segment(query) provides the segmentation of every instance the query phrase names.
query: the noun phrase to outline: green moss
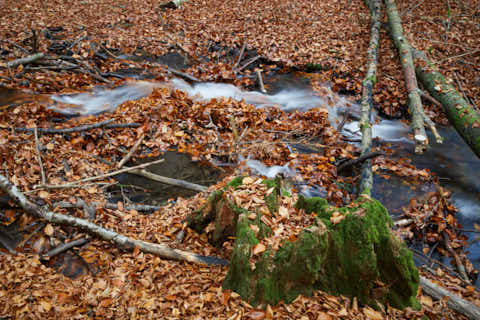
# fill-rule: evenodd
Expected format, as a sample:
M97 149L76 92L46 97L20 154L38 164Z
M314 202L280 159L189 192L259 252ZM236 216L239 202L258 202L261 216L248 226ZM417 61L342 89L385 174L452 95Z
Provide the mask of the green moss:
M321 64L307 63L304 68L308 71L322 71L327 70L330 68L327 66L325 66Z
M215 209L217 202L222 199L223 191L221 190L216 190L211 193L208 198L207 202L199 209L193 214L186 219L188 226L197 232L202 233L204 229L209 223L215 219Z
M291 302L300 294L311 295L314 290L319 289L334 294L341 294L357 298L360 303L376 307L378 302L389 303L393 306L401 308L409 306L415 308L419 305L415 298L418 285L418 274L410 254L404 243L394 237L390 231L392 223L387 211L378 201L361 198L349 208L331 208L324 199L300 197L296 205L298 209L304 209L306 213L316 212L318 216L317 225L305 229L294 242L285 241L276 252L270 249L265 252L256 264L254 270L250 270L249 263L251 248L259 242L248 225L261 223L257 218L253 221L243 218L237 229L237 237L233 256L224 286L237 292L251 304L269 303L274 305L281 300ZM334 211L345 217L339 221L330 221ZM245 275L237 274L244 271Z
M306 213L316 213L323 212L326 207L328 207L328 203L325 199L317 197L307 198L302 195L300 195L299 199L295 205L296 209L304 209Z
M266 185L268 189L274 188L274 190L269 194L264 196L264 199L267 207L272 214L274 214L278 212L279 206L278 201L278 197L281 193L281 184L282 186L281 178L277 176L275 179L267 179L262 181L262 183Z
M222 285L223 289L230 289L238 293L248 301L249 297L253 296L256 285L255 284L254 273L250 267L249 261L252 247L259 243L254 232L249 226L250 222L246 214L241 214L238 219L237 226L237 235L231 259L229 265L229 271Z
M228 185L229 186L234 187L232 188L237 189L243 182L244 177L243 176L239 176L237 177L236 177L229 182Z

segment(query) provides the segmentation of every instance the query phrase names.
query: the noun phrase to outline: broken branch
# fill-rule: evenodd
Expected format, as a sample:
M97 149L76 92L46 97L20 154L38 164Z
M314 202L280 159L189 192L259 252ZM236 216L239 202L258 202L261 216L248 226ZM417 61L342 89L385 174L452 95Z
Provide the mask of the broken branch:
M59 134L79 132L86 131L98 128L104 127L105 129L122 128L135 128L140 126L140 123L136 123L111 124L115 119L110 119L98 123L90 124L85 125L76 127L59 129L47 128L37 128L38 132L49 134ZM16 127L12 129L16 131L29 132L34 132L35 128L26 128ZM0 127L2 129L10 130L12 128L4 127Z
M65 188L76 187L81 183L86 182L103 179L123 173L136 170L147 167L154 164L160 163L164 161L164 159L159 159L154 161L142 164L132 167L125 168L105 174L100 175L83 179L60 185L38 185L34 188L47 188L52 189Z
M74 227L85 231L106 241L109 241L121 248L132 250L136 248L145 253L150 253L157 256L168 259L203 264L227 265L227 261L223 259L215 257L209 257L203 256L190 252L171 248L164 244L158 243L152 243L140 240L133 239L108 229L102 227L87 220L50 211L43 208L30 201L4 176L0 174L0 189L7 193L11 198L29 214L52 223Z
M30 55L26 57L7 62L5 65L6 68L14 68L20 65L23 65L31 63L36 61L45 57L46 56L42 53L35 53L37 54Z

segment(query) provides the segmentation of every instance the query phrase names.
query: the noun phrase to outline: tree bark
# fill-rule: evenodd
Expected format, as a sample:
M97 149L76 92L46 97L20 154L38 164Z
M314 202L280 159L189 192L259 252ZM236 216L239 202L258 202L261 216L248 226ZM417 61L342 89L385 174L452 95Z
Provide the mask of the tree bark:
M415 74L415 70L411 48L407 40L404 36L400 17L394 0L385 0L386 9L392 40L397 48L404 73L406 88L408 93L409 107L409 111L411 115L411 125L413 129L416 144L415 151L417 153L423 153L426 149L428 145L428 139L425 132L424 121L424 113L417 82Z
M5 67L8 68L13 68L18 66L22 64L26 64L34 62L45 57L46 56L42 53L35 53L35 54L22 58L18 59L5 63Z
M414 53L416 64L416 73L419 79L432 97L441 103L446 114L450 122L476 155L480 158L480 115L462 96L451 83L451 82L440 73L431 61L427 58L423 52L415 51Z
M423 277L420 277L420 282L423 292L428 295L440 301L445 296L450 297L447 303L450 308L466 316L470 319L480 319L480 308L470 302L465 300L435 284Z
M145 241L132 239L116 232L102 227L87 220L62 214L52 212L45 209L28 200L15 186L11 184L5 176L0 175L0 189L5 192L19 205L29 214L55 224L65 225L81 229L106 241L110 241L120 248L131 250L136 248L145 253L149 253L164 258L174 260L185 261L202 264L211 264L226 265L227 261L219 258L203 256L186 251L171 248L163 244L151 243Z
M376 77L378 58L378 50L380 34L380 29L381 25L380 21L381 7L381 0L366 0L365 2L370 9L371 19L371 26L369 46L367 52L368 59L367 72L362 84L363 84L361 104L361 112L360 126L362 134L361 151L361 156L364 156L370 152L372 147L372 129L370 120L373 106L372 91L376 81ZM373 176L371 164L371 160L367 159L362 166L362 174L360 184L359 193L370 195L373 183Z

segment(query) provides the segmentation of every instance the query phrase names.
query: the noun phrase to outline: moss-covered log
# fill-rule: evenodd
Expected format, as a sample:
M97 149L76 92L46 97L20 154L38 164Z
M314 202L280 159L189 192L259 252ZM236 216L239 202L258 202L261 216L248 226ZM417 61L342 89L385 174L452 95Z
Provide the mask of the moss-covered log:
M427 58L422 52L415 51L416 72L418 79L422 82L423 86L427 89L431 96L441 103L450 122L476 155L480 158L480 115L461 95L451 83L438 70Z
M416 79L411 48L407 40L404 36L400 17L394 0L385 0L385 4L390 30L392 40L397 48L404 73L406 88L408 93L409 109L412 118L411 123L414 132L414 136L416 143L415 151L418 153L423 153L426 149L428 142L424 126L424 113Z

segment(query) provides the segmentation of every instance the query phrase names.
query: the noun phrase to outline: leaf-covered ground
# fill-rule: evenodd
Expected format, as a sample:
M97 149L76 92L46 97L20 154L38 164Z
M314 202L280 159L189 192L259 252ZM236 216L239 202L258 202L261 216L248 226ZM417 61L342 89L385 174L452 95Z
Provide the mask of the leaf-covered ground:
M323 71L316 74L313 83L317 89L324 80L330 81L334 90L351 94L352 101L359 97L365 66L369 24L369 12L360 0L298 1L275 0L271 1L191 1L177 9L165 9L156 1L20 1L0 3L0 64L26 55L32 47L51 56L70 55L90 72L75 73L53 68L32 69L28 66L0 70L0 84L13 88L25 88L39 93L76 91L99 84L99 74L125 67L148 69L160 81L167 77L166 69L146 61L135 62L111 59L121 53L162 55L168 52L180 52L193 67L187 71L202 79L249 84L236 78L233 68L236 58L227 48L241 48L246 39L248 49L283 67L319 65ZM335 165L338 159L352 158L354 150L328 123L326 110L320 109L287 114L275 108L261 109L231 99L198 104L182 92L159 88L146 98L122 104L114 113L71 119L58 125L51 120L59 116L36 101L0 111L0 171L37 203L51 205L59 201L105 201L104 184L89 184L80 188L34 189L41 181L34 134L7 129L13 127L71 127L113 119L115 123L139 123L139 128L108 129L104 128L69 134L41 134L39 138L45 173L49 184L60 184L104 173L115 169L101 160L114 162L122 157L119 148L130 149L144 135L136 158L159 155L161 150L176 147L198 159L220 159L231 161L250 154L270 165L293 163L305 181L324 187L329 202L340 205L353 197L340 185L356 181L356 177L339 177ZM84 318L301 319L334 319L339 317L365 319L428 317L457 319L459 315L446 308L446 301L433 302L428 296L418 293L423 309L419 312L388 309L385 313L362 307L344 297L334 297L318 292L312 298L300 297L291 305L267 306L265 310L256 310L244 302L234 293L220 290L227 268L168 261L140 252L123 252L96 238L76 251L55 258L45 264L61 268L58 272L41 263L38 255L61 243L82 237L76 230L49 225L38 228L34 220L15 208L2 211L5 226L15 221L26 232L24 244L18 246L16 256L0 250L0 318ZM427 53L476 106L480 104L480 1L403 1L399 6L409 41ZM229 257L229 246L217 250L209 245L206 238L184 227L183 219L206 201L207 192L190 199L179 199L150 215L124 209L99 209L95 222L137 239L163 243L200 254ZM374 99L380 111L395 117L406 113L406 96L397 53L384 30L380 49L379 74ZM406 162L392 162L387 156L375 159L374 168L420 179L434 179ZM437 269L435 277L453 291L480 305L479 295L473 288ZM440 210L435 201L425 204L411 203L408 218L424 217L426 211L451 210L443 201ZM234 195L243 206L254 208L263 205L255 201L256 184ZM284 143L299 139L320 151L315 154L298 154ZM281 219L282 233L295 233L302 221ZM235 114L235 124L244 134L240 142L232 129L230 114ZM83 209L56 209L56 211L83 217ZM440 119L441 113L435 106L428 106L432 118ZM182 229L186 234L182 244L175 240ZM436 241L439 228L426 230ZM450 214L442 224L456 225ZM225 177L214 189L225 184L231 178ZM291 203L285 202L283 211L291 210ZM99 51L106 55L106 60L95 56ZM123 81L110 79L112 86ZM60 273L77 275L76 280Z

